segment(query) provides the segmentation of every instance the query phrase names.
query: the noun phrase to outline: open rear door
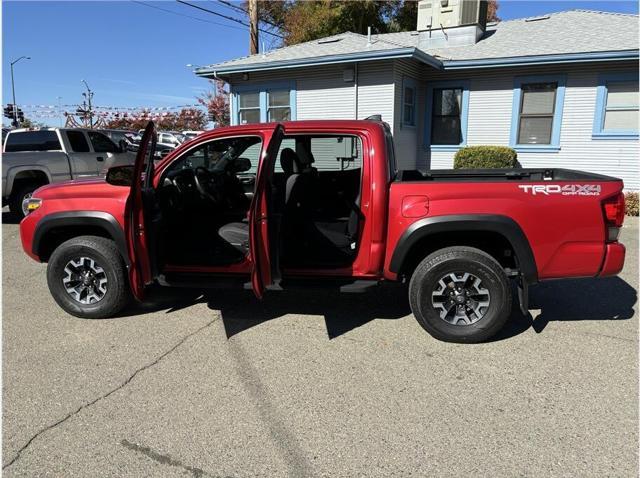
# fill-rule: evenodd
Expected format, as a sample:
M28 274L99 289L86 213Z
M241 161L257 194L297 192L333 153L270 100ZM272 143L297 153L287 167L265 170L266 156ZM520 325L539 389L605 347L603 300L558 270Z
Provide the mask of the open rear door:
M145 130L139 147L134 165L133 178L130 191L125 210L125 227L130 263L129 277L133 294L139 300L144 299L144 287L155 279L155 271L153 245L150 240L150 229L149 204L145 199L153 189L154 157L156 141L156 130L153 122L149 122Z
M262 298L265 287L273 283L273 279L279 279L277 248L270 239L277 238L278 232L273 230L279 223L273 215L273 209L271 183L276 157L284 134L284 128L278 123L274 128L268 141L265 145L266 152L259 164L256 180L255 193L251 207L249 219L250 228L249 229L250 249L253 265L251 280L254 293L258 298Z

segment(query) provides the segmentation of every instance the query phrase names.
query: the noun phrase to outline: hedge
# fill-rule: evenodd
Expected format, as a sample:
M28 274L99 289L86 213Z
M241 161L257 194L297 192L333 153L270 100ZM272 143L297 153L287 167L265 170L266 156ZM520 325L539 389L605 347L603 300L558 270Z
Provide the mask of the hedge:
M639 196L638 192L629 192L625 194L625 214L629 216L639 216Z
M454 160L454 169L504 168L513 168L517 167L517 154L515 150L509 147L497 146L472 146L459 149L455 155Z

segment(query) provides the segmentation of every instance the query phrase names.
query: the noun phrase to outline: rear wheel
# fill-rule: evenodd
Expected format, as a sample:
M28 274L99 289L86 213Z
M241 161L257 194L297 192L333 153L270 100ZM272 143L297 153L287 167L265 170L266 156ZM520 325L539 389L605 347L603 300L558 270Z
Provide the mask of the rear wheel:
M65 241L52 254L48 264L47 275L48 286L56 302L67 312L75 316L85 318L107 318L119 312L130 301L130 290L125 265L113 241L102 237L82 236Z
M478 249L467 247L452 247L439 250L426 257L417 267L411 279L409 289L409 299L412 310L420 325L435 338L450 342L473 343L485 341L497 333L503 326L510 314L512 298L509 281L502 267L493 257Z

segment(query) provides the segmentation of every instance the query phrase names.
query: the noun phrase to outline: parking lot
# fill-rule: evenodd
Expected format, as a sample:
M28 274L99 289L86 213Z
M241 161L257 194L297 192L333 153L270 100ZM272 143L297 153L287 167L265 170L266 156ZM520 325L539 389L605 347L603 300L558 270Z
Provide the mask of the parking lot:
M273 293L260 303L248 292L155 291L150 305L131 307L119 318L92 321L71 317L59 309L47 291L45 266L34 262L21 251L17 224L3 224L3 465L5 476L191 476L195 477L310 476L636 476L638 468L638 325L637 316L638 258L638 220L628 218L621 239L628 247L625 271L618 278L550 282L533 289L531 317L523 317L515 309L509 327L489 344L461 345L438 342L425 333L410 314L404 288L396 287L361 295L342 295L325 292Z

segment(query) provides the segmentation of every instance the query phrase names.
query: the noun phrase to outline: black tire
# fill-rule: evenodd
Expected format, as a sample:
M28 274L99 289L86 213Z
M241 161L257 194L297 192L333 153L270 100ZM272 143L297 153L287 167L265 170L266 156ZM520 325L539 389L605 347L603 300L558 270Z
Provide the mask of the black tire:
M30 183L32 184L27 184L20 187L14 192L11 194L11 198L9 203L9 207L10 211L16 219L20 220L24 218L26 214L22 206L24 200L31 196L33 192L37 189L43 185L39 184Z
M412 275L409 287L410 306L419 324L430 334L437 339L449 342L466 343L476 343L485 341L493 336L503 327L511 312L512 294L509 281L503 269L495 259L483 251L474 248L458 246L441 249L431 254L420 263ZM456 292L458 283L449 279L451 273L461 279L465 273L469 273L470 281L475 283L474 277L480 280L477 284L478 289L460 287L462 293ZM475 313L470 306L465 309L465 299L471 299L471 303L476 305L483 301L489 301L489 306L478 308L479 313ZM473 303L473 296L465 294L476 294L476 290L488 291L488 294L474 296L482 298ZM448 301L438 308L436 302L442 297L446 297ZM456 319L459 306L461 312L466 318ZM447 318L442 318L443 313Z
M116 246L114 241L102 237L90 236L80 236L66 241L56 248L50 258L47 270L47 278L49 289L55 300L62 309L74 316L83 318L98 319L111 317L116 314L128 304L131 298L131 294L126 266ZM103 270L98 277L106 278L105 291L95 303L83 303L72 296L66 289L63 281L68 275L65 271L65 267L72 261L80 263L89 263L93 260L96 267ZM80 299L87 300L86 296L80 295ZM86 257L89 261L80 261Z

